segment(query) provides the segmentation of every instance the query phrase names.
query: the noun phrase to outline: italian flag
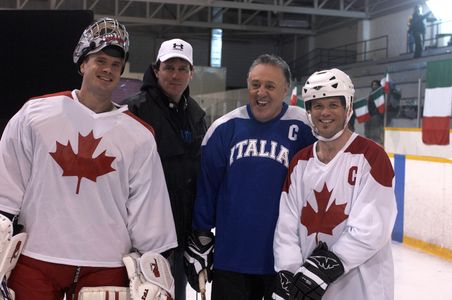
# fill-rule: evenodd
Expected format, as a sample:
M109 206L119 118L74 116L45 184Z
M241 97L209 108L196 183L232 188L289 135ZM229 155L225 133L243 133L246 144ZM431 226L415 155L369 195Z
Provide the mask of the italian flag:
M298 97L297 92L297 86L295 86L292 91L292 92L290 100L290 105L293 105L298 106L304 108L304 101L300 98Z
M295 86L292 91L291 97L290 100L290 105L296 105L297 99L297 86Z
M377 109L380 114L384 114L385 109L384 92L384 87L381 87L370 93L369 99L370 97L370 101L374 101L375 105Z
M384 90L384 92L387 94L389 94L390 90L390 82L389 73L386 73L384 80L384 86L383 84Z
M368 109L368 100L367 98L364 98L356 100L353 103L353 108L358 122L361 123L368 121L370 119L370 115Z
M452 60L444 60L442 61L428 62L427 67L427 83L425 93L425 97L422 124L422 139L425 144L434 145L447 145L450 143L449 138L449 132L451 119L452 105Z

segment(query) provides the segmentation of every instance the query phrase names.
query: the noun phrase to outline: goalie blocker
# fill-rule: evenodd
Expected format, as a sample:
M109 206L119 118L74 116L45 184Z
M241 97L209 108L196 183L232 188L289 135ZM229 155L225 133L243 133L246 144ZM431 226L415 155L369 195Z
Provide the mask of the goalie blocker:
M126 255L123 259L130 281L130 288L110 286L92 287L85 287L80 290L78 300L103 300L107 299L124 300L171 300L174 293L174 282L168 261L158 253L147 252L141 256L137 253L133 253ZM8 216L0 213L0 277L1 281L0 290L0 300L14 300L14 291L8 288L6 284L9 275L15 266L23 249L27 234L25 233L19 233L13 236L14 228L13 223ZM15 220L14 215L11 219Z
M95 287L85 287L80 290L78 300L103 300L107 299L124 300L172 300L174 293L174 280L171 273L168 261L160 254L149 252L144 253L142 256L134 252L123 257L123 261L126 267L130 282L130 288L109 286Z

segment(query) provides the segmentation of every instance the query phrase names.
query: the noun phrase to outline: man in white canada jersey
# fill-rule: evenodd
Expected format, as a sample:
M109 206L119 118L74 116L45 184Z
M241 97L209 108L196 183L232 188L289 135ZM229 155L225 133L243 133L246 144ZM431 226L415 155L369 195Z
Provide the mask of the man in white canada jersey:
M291 162L280 201L280 211L274 237L275 270L279 272L272 299L318 299L329 300L338 299L382 300L394 298L394 277L391 247L391 234L397 213L394 190L394 170L384 149L376 143L348 130L347 124L352 114L352 105L355 90L349 76L337 69L318 71L311 75L303 88L302 95L317 142L297 153Z
M15 291L16 300L35 299L44 300L77 299L81 287L116 286L126 288L129 284L129 277L135 276L139 269L133 266L134 261L139 261L139 255L127 256L131 251L160 253L177 246L176 234L165 180L152 129L127 111L127 106L117 106L111 102L113 89L117 86L128 56L129 38L126 28L115 19L103 18L86 27L72 57L83 79L80 89L30 99L9 122L0 141L0 213L23 224L28 236L23 252L8 280L8 286ZM130 292L134 299L150 299L145 296L137 296L132 288ZM122 261L125 255L127 259L127 271ZM97 299L88 293L83 299ZM160 273L164 270L165 262L163 258ZM134 287L139 291L139 283L135 280ZM152 255L147 258L156 264ZM151 294L147 288L146 295Z

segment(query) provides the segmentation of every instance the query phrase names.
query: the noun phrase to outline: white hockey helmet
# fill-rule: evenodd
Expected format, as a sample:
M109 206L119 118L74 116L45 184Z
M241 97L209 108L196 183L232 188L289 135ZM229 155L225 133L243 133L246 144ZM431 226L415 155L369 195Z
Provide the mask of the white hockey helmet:
M128 60L129 42L129 35L124 25L120 24L116 19L105 17L94 22L85 29L81 36L73 54L73 62L79 66L83 61L85 57L91 54L96 53L109 46L115 46L122 51L122 57L124 58L124 62Z
M353 102L355 90L352 82L349 76L345 73L337 68L327 70L319 71L312 74L307 80L302 90L302 98L305 104L306 110L307 108L309 120L313 128L313 133L319 140L330 141L337 139L343 132L347 126L350 119L353 113ZM317 131L312 121L310 113L310 104L309 102L315 99L328 98L330 97L341 97L345 98L345 107L347 114L346 122L345 122L343 130L339 132L334 136L330 138L326 138L319 136Z

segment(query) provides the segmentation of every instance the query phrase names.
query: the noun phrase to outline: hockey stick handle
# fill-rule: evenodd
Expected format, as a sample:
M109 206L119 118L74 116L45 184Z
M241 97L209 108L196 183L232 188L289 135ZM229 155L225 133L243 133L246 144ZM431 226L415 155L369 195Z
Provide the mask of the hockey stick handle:
M198 279L201 296L201 300L206 300L206 287L207 275L207 271L208 270L204 269L199 273L199 275Z

